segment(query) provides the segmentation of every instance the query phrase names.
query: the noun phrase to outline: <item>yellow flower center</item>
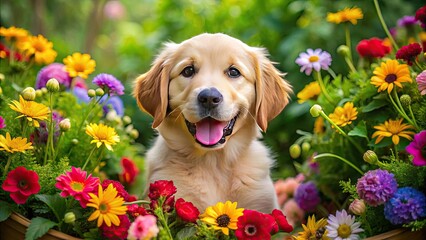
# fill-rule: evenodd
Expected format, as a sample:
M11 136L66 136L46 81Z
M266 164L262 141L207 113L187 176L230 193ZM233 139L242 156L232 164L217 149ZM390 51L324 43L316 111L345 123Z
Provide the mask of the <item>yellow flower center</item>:
M344 238L348 238L351 234L351 230L350 226L349 226L345 224L341 224L338 228L337 230L338 234L339 237Z
M84 72L85 70L85 65L81 63L75 63L74 66L75 71L78 72Z
M309 58L309 62L313 63L311 62L317 62L319 59L319 57L314 55L315 56L310 56Z
M40 41L36 41L33 43L33 47L36 51L37 52L44 52L46 48L45 49L45 44L44 44Z
M217 221L218 226L223 227L227 227L230 222L230 217L228 215L224 214L222 215L221 215L217 218L216 222Z
M70 185L73 190L79 192L83 190L84 188L84 184L80 183L82 182L78 182L72 181Z
M101 214L107 214L109 212L109 208L108 204L102 202L101 204L100 202L99 208L99 212L100 210Z
M388 83L394 83L392 82L396 81L397 77L396 74L389 74L385 77L385 81Z

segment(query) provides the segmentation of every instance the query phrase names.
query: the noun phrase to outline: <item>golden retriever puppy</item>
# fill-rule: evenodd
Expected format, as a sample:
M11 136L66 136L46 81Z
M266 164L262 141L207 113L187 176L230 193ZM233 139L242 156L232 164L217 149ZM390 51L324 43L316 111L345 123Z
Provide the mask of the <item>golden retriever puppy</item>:
M172 180L177 188L177 198L181 197L193 203L202 212L209 206L228 200L238 202L238 206L268 213L278 206L272 180L270 176L270 169L274 162L267 148L258 140L261 135L260 130L266 131L268 122L279 114L288 102L291 86L282 79L282 75L267 58L265 49L248 46L241 41L224 34L209 34L205 33L194 37L179 44L167 43L148 72L138 77L135 82L134 95L140 108L154 117L152 126L160 133L155 142L146 155L149 182L160 180Z

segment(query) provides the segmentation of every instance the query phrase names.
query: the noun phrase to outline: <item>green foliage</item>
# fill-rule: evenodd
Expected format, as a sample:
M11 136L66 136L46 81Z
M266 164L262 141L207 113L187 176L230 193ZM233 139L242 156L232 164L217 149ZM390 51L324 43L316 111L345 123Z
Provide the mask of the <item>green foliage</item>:
M398 187L403 187L410 186L417 189L424 189L426 181L426 167L413 167L412 164L413 163L399 161L395 161L395 160L385 164L383 168L394 174L394 176L398 183Z
M34 240L39 238L49 231L52 228L58 224L50 220L45 218L40 217L36 217L32 219L31 218L31 222L27 229L25 236L25 240Z

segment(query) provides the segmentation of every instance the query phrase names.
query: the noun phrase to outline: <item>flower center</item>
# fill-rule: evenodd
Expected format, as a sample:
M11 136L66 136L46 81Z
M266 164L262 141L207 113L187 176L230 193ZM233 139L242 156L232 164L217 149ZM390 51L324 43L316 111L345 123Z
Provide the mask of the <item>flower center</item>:
M75 63L74 66L75 71L78 72L84 72L85 68L84 64L80 63Z
M351 230L350 226L349 226L345 224L341 224L338 228L337 230L338 234L338 236L342 238L346 238L350 236L351 234Z
M389 74L385 77L385 81L388 83L393 83L397 78L396 74Z
M255 235L257 231L256 226L249 224L250 225L246 225L244 229L246 235L250 236L254 236Z
M311 62L317 62L319 59L319 57L314 55L315 56L310 56L309 58L309 62L313 63Z
M73 181L70 185L73 190L79 192L81 192L84 188L84 184L80 182Z
M42 42L38 41L34 42L33 46L37 53L38 52L44 52L45 50L45 46Z
M27 182L26 180L20 180L18 183L19 188L22 189L26 189L28 187Z
M99 211L103 214L109 213L108 212L109 208L108 204L104 203L100 203L99 207Z
M216 223L217 221L218 226L223 227L227 227L230 222L230 217L228 215L224 214L222 215L221 215L216 219Z

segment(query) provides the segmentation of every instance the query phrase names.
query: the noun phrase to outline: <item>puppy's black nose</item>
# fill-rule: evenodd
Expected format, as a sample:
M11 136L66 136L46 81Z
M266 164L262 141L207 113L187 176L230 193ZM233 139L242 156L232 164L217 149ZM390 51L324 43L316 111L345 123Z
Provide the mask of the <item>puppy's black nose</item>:
M198 95L198 100L199 104L205 108L209 109L217 107L223 100L223 97L221 93L215 88L208 88L210 89L205 89L201 91Z

